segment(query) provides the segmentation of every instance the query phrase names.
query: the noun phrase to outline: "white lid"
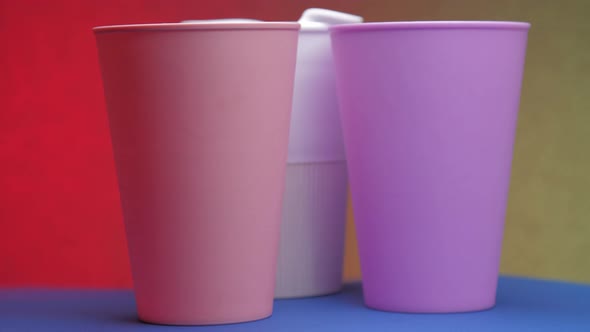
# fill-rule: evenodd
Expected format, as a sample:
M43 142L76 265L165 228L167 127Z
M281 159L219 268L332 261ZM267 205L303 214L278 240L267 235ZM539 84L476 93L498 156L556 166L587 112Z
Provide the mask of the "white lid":
M359 16L342 12L318 8L309 8L304 11L298 22L301 26L301 31L327 31L330 26L335 25L344 24L361 23L363 22L363 18Z

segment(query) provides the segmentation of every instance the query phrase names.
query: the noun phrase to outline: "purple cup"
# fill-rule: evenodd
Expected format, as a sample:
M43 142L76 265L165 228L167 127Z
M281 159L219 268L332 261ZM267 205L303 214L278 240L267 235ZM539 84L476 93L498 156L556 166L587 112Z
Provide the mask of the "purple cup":
M334 26L331 31L353 206L357 233L365 302L368 307L386 311L432 313L475 311L494 307L495 301L514 140L529 24L516 22L418 22L374 23Z

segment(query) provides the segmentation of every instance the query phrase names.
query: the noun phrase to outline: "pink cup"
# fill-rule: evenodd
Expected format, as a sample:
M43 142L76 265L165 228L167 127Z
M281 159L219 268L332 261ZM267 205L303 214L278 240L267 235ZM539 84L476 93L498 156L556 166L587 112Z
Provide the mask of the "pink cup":
M336 26L331 29L352 198L357 232L365 302L369 307L389 311L416 312L459 312L486 309L494 306L514 139L529 24L512 22L399 22Z
M283 191L287 156L288 138L299 25L295 23L204 23L157 24L101 27L95 29L108 112L139 317L144 321L163 324L195 325L243 322L268 317L272 312Z

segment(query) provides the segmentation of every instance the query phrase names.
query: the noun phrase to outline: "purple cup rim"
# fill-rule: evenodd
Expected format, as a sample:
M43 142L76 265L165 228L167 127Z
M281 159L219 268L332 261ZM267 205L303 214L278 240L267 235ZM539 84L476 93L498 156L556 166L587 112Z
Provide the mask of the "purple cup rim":
M177 23L161 23L139 24L115 25L102 26L94 27L93 30L96 33L111 32L126 32L149 31L175 31L198 30L300 30L300 24L296 22L262 22L234 23L205 22Z
M402 29L406 30L423 29L509 29L526 30L530 28L531 24L527 22L509 21L400 21L398 22L372 22L349 24L334 25L329 28L330 32L381 30L395 30Z

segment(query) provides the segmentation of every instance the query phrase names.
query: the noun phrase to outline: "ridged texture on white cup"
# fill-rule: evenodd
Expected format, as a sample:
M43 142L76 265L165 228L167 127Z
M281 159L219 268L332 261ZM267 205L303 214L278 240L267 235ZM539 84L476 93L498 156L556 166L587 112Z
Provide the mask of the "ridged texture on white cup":
M346 161L336 161L334 162L299 163L288 163L286 174L286 189L284 194L280 243L275 294L275 298L286 298L325 295L339 291L342 285L342 270L347 194L347 174Z

